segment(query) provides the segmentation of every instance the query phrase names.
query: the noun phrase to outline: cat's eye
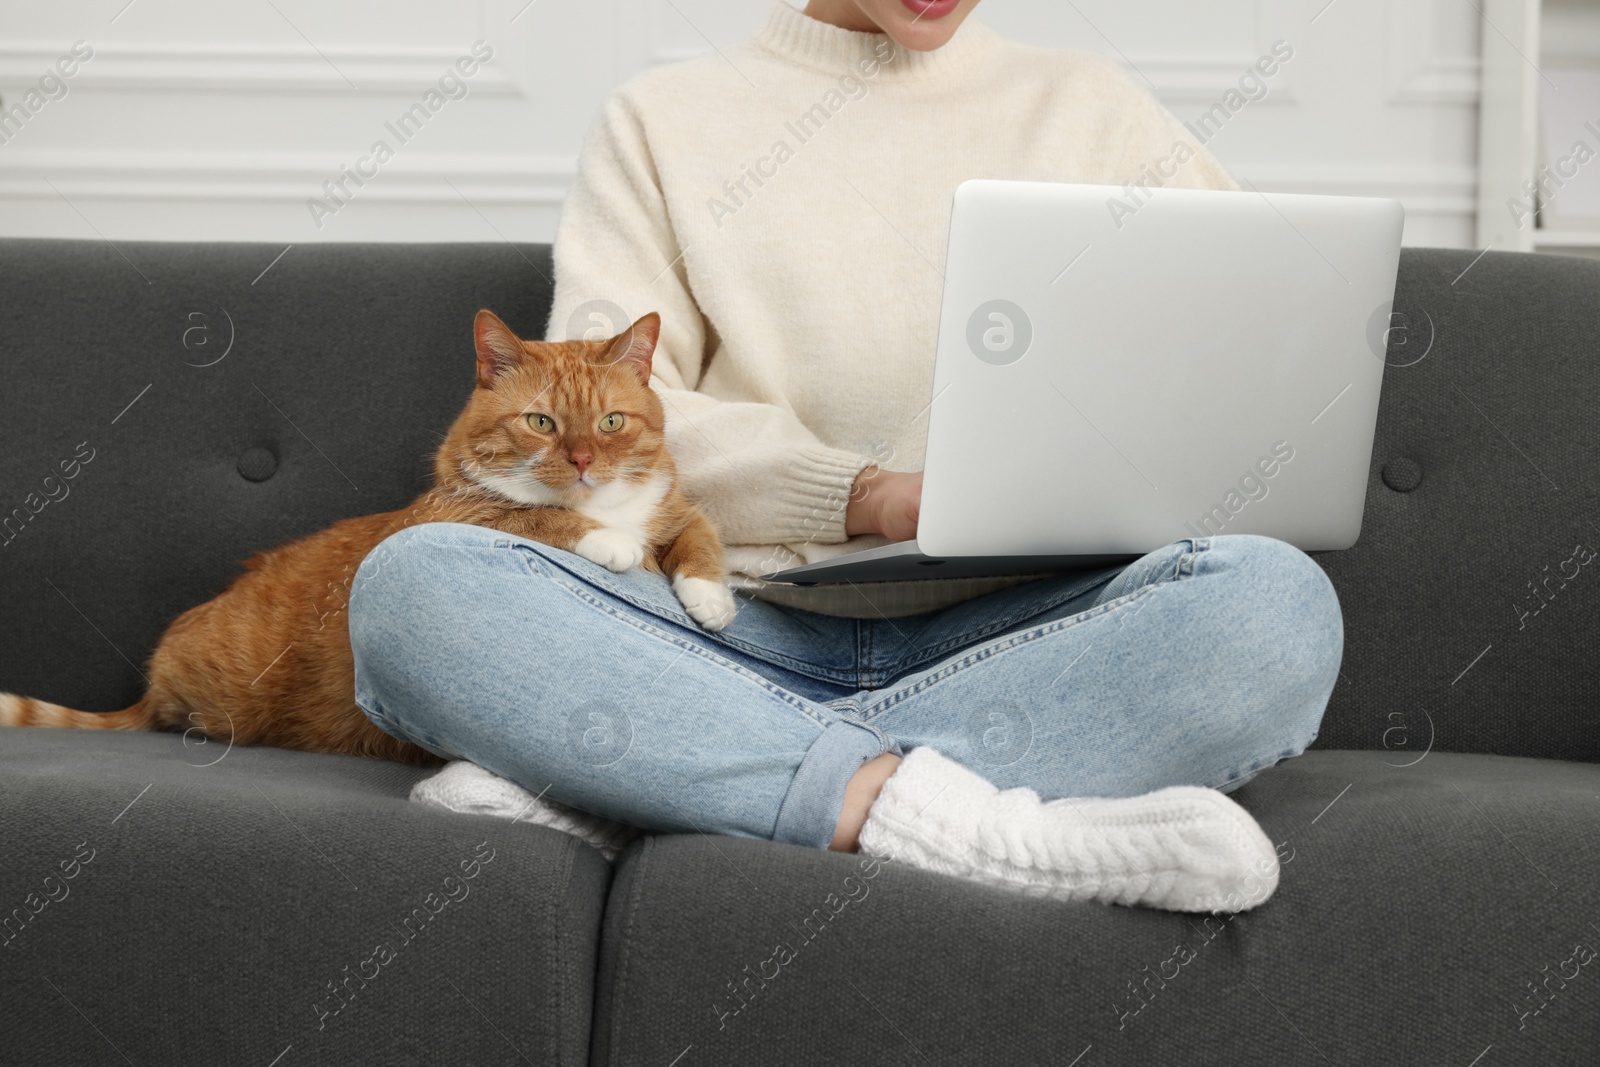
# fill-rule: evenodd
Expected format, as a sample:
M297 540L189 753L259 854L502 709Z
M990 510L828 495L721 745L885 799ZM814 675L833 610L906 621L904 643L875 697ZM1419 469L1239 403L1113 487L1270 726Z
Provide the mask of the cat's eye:
M614 432L621 429L625 421L624 414L617 412L607 414L603 417L600 423L600 429L604 432Z
M552 432L555 428L555 424L549 415L539 413L533 413L526 416L529 427L537 432L546 433Z

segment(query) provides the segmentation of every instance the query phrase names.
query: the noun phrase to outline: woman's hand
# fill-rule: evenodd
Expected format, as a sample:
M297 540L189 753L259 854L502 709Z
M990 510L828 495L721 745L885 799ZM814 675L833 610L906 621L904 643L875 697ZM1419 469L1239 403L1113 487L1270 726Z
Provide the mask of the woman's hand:
M923 474L887 471L869 465L859 473L853 484L846 512L845 531L850 536L868 533L882 534L891 541L905 541L915 537L919 515Z

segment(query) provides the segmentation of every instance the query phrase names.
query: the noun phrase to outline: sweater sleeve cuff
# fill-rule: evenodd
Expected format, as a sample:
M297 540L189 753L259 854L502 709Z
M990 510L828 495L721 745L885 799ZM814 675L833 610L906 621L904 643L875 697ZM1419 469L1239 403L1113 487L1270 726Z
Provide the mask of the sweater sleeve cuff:
M861 470L872 464L873 459L853 452L819 445L809 445L796 450L775 500L771 518L777 543L810 542L822 544L840 543L848 539L845 529L846 510L854 480Z

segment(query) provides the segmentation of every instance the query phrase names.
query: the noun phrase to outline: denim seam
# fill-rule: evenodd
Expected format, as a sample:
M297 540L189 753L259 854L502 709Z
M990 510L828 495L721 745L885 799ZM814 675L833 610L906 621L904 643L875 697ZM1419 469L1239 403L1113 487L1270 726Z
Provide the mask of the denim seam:
M828 703L835 706L835 710L843 712L850 718L859 718L860 710L860 702L854 695L840 698Z
M829 668L742 640L723 632L716 635L715 641L747 653L752 656L785 668L810 679L838 685L859 684L859 663L846 668ZM658 618L659 606L608 585L604 587L609 595L626 602ZM525 565L542 579L552 577L535 569L535 564L529 556L536 555L525 545L510 542L509 547L523 550ZM575 581L583 582L564 565L551 559L551 564ZM683 625L690 627L696 625L685 613Z
M1288 759L1297 757L1305 752L1311 742L1298 748L1290 747L1273 756L1263 757L1253 761L1241 771L1236 771L1225 778L1221 784L1225 785L1240 778L1271 767ZM1315 733L1310 741L1317 739Z
M963 633L917 651L914 656L901 660L895 676L916 668L952 650L969 646L975 641L981 640L1021 622L1050 610L1095 587L1091 586L1086 588L1067 592L1048 599L1044 604L1013 612L986 626ZM1116 579L1113 573L1102 585ZM1097 605L1091 612L1106 605Z
M920 693L957 672L991 656L1091 620L1133 603L1160 588L1160 584L1147 584L1123 596L1085 611L1031 630L1010 634L1002 641L973 650L970 654L909 686L896 691L882 701L862 710L862 720L868 722L886 712L902 701Z
M1191 550L1180 555L1174 578L1186 578L1193 577L1196 571L1197 556L1210 550L1211 542L1209 538L1196 539L1192 538L1189 541Z
M898 746L877 726L851 718L841 717L809 746L780 804L772 840L826 848L839 818L838 812L831 812L831 818L824 819L819 840L794 834L797 822L803 830L807 828L806 809L808 795L817 791L818 757L833 754L842 745L851 744L844 738L857 735L832 732L837 728L858 728L866 732L875 742L876 751L862 755L858 763L848 767L843 781L830 781L827 788L837 785L837 794L842 803L849 778L866 762L878 755L895 750Z
M660 638L719 667L755 684L787 705L799 711L812 721L825 728L833 722L819 715L798 697L737 663L717 655L707 647L690 642L630 614L619 611L594 595L581 582L558 579L550 575L534 572L539 578L549 581L601 611L641 631ZM632 598L611 592L622 599L635 604ZM531 571L532 562L527 561Z
M1049 598L1041 605L1019 609L978 630L970 630L919 650L916 659L903 659L894 675L898 675L928 662L955 648L965 648L976 640L980 640L1033 617L1060 606L1075 597L1080 597L1098 585L1107 585L1117 580L1117 574L1107 574L1105 580L1079 589L1071 589ZM1093 605L1092 611L1107 605Z
M863 644L858 654L856 677L857 688L871 688L875 682L879 673L873 660L875 624L869 621L863 623L858 621L857 630L861 637Z
M858 663L845 668L834 668L824 667L810 661L791 656L783 652L745 641L724 632L716 635L719 642L740 650L754 657L781 667L813 680L846 687L856 683L859 673Z
M376 701L364 701L355 697L354 702L374 725L384 733L399 740L427 749L435 753L448 751L439 739L430 733L416 729L382 710Z
M378 706L376 701L363 701L359 695L354 695L353 700L362 711L371 719L378 719L388 722L388 716L384 714ZM369 708L369 704L374 705Z

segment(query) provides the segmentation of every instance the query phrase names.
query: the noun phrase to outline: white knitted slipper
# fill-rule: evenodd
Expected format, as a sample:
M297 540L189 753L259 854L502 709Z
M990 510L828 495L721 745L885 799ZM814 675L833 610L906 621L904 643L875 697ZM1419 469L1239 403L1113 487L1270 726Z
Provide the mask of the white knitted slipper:
M552 828L579 838L600 851L609 862L640 832L636 828L569 807L541 795L537 795L469 761L458 760L451 762L435 775L417 782L410 793L411 801L463 813L502 817Z
M860 834L861 851L925 869L1016 888L1024 893L1063 900L1089 900L1189 912L1244 911L1266 901L1278 886L1279 866L1273 845L1247 811L1218 791L1194 786L1171 787L1130 798L1074 798L1043 801L1030 789L1000 790L979 775L928 747L913 748L885 783Z

